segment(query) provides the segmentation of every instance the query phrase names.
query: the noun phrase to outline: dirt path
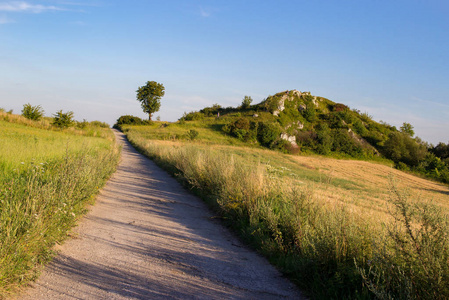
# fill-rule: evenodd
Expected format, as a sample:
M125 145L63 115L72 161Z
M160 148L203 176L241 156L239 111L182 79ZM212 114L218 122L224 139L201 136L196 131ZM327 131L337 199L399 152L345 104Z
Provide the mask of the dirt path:
M75 238L68 241L61 247L61 252L45 270L33 287L25 291L20 299L227 299L302 299L294 285L288 281L263 258L246 248L222 226L217 222L201 200L187 193L174 179L132 148L121 133L116 132L118 141L123 144L122 160L117 171L102 191L91 211L74 231Z

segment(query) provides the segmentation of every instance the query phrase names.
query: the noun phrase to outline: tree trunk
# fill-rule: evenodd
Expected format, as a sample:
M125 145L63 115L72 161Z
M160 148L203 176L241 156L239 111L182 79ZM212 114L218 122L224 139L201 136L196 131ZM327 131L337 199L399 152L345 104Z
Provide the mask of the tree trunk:
M149 121L153 120L152 119L152 114L149 114Z

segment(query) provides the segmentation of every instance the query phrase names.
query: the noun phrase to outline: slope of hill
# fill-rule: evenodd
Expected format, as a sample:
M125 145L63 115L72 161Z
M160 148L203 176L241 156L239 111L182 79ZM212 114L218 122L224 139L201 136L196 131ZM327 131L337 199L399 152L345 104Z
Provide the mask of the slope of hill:
M368 113L362 113L343 104L334 102L322 97L313 96L308 92L302 92L295 90L281 92L269 97L257 105L249 105L244 103L238 108L223 108L218 105L207 107L197 112L185 113L180 122L201 121L245 143L254 144L291 153L314 153L336 157L341 157L374 160L385 158L392 160L397 168L403 170L410 170L449 184L449 145L440 144L435 147L424 142L414 135L413 128L410 124L406 123L399 129L384 122L375 122ZM442 155L437 153L446 153Z

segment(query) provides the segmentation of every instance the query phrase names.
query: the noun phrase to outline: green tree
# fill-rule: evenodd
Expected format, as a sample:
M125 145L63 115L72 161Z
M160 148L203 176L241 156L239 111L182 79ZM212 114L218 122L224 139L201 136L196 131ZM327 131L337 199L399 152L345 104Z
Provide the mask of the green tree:
M54 116L53 122L52 124L60 128L66 128L70 126L74 123L73 116L74 118L74 113L71 111L64 113L63 114L62 109L52 116Z
M332 143L332 134L330 129L326 123L321 123L316 126L316 139L318 143L316 149L318 153L326 155L327 154L331 151Z
M400 130L401 132L406 134L410 136L411 137L413 137L415 133L414 134L413 126L409 123L404 122L402 126L401 125Z
M250 108L250 106L253 100L250 96L244 96L241 107L244 109L246 109Z
M263 146L270 147L270 148L274 146L276 141L278 140L280 136L282 131L279 124L277 123L265 123L261 122L259 125L258 129L257 138L258 140Z
M36 120L36 121L40 120L43 116L44 115L44 111L40 105L34 106L28 103L23 106L22 112L22 116L31 120Z
M145 85L138 88L136 97L139 102L141 102L141 106L144 112L149 114L149 119L151 122L152 114L159 111L161 104L160 100L165 94L165 87L161 84L154 81L148 81Z
M385 142L383 151L386 156L391 159L396 163L402 162L410 166L417 166L420 162L424 160L428 152L426 146L418 141L414 139L408 134L401 132L394 132L390 133L387 141Z

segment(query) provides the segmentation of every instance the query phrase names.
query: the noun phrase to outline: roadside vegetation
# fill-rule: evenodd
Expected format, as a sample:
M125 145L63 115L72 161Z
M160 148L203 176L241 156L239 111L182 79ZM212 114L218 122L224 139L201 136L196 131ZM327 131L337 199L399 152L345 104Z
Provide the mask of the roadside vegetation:
M63 129L54 125L54 119L41 116L38 120L0 111L0 298L9 294L30 280L36 278L40 265L49 261L54 253L53 246L66 238L69 230L87 209L87 204L92 202L96 193L114 171L119 157L119 150L115 145L114 135L105 123L97 122L72 122L70 127Z
M362 113L326 99L291 91L277 94L256 105L251 105L252 99L245 97L239 108L222 108L217 105L195 112L187 113L176 123L140 121L131 116L116 125L140 151L154 160L209 203L223 220L251 245L265 256L313 298L320 299L449 299L449 189L446 185L414 176L411 171L445 182L445 144L435 147L413 137L413 127L406 123L399 130L387 124L376 123L367 113ZM443 163L435 168L427 167L433 156ZM433 177L432 172L441 174Z

